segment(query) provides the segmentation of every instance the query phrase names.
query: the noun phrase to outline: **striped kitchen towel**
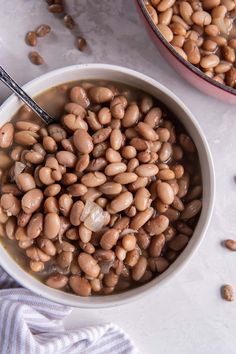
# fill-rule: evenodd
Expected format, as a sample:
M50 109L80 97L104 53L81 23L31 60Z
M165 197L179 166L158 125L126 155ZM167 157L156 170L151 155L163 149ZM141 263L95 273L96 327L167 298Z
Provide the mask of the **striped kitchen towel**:
M37 295L26 289L22 288L7 274L0 268L0 354L60 354L64 353L69 354L131 354L138 353L130 338L116 324L106 324L75 330L64 330L62 319L72 311L68 307L51 302Z

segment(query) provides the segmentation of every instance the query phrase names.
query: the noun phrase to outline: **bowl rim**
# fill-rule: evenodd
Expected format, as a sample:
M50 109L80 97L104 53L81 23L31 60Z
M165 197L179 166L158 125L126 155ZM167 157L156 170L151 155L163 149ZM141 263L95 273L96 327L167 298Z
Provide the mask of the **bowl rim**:
M233 88L227 85L222 84L213 79L209 77L202 71L198 68L183 58L173 47L165 38L158 29L152 20L150 15L147 10L143 0L135 0L137 4L140 8L147 21L153 32L154 32L164 45L176 58L179 61L196 75L199 76L210 84L234 96L236 96L236 88Z
M23 269L17 263L8 253L0 242L0 254L2 253L0 260L0 264L5 271L22 286L41 296L57 303L74 307L85 308L103 308L119 306L139 299L149 294L156 289L159 284L163 285L176 275L189 261L200 245L205 235L210 222L213 211L215 196L215 176L213 162L210 150L207 141L199 124L193 115L185 105L174 93L154 79L131 69L119 66L107 64L79 64L57 69L42 75L25 84L22 88L27 92L34 89L34 87L44 82L46 87L50 78L55 77L59 77L71 72L76 74L84 69L104 71L127 75L131 78L140 81L140 85L145 82L149 85L159 90L167 96L179 106L186 114L190 122L199 136L203 148L210 181L209 191L209 198L206 203L208 207L204 216L199 216L205 219L201 231L191 244L191 241L183 252L179 255L175 262L163 273L146 284L122 293L106 296L94 296L87 298L80 297L80 296L67 293L67 297L59 296L66 293L48 287L32 276ZM18 110L21 104L13 93L0 107L0 115L3 110L12 105L18 100ZM35 96L48 89L41 91L38 88ZM108 300L103 302L99 301L104 298ZM66 79L61 84L68 82Z

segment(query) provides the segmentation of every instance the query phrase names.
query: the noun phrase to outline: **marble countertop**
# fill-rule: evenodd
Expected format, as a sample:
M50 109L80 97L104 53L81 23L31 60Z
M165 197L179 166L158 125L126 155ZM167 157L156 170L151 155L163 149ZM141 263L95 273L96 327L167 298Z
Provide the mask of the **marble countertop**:
M46 11L46 2L28 0L6 1L0 0L1 15L0 30L0 63L22 84L44 73L56 68L73 64L94 62L116 64L135 69L156 79L177 94L193 112L205 133L214 159L217 192L214 215L205 239L197 253L186 267L173 281L157 290L154 294L134 303L113 309L104 309L99 311L75 309L65 321L66 328L74 328L91 324L112 321L121 326L134 340L142 353L153 354L227 354L234 354L236 350L236 303L229 303L221 299L219 289L222 284L229 283L236 287L236 256L221 246L221 242L226 238L236 238L236 184L234 180L236 173L236 107L224 104L199 92L178 76L172 68L165 62L149 39L137 14L132 0L121 0L114 1L70 0L66 1L70 13L75 17L81 31L88 42L88 49L82 53L74 48L74 39L69 30L65 29L62 22ZM38 68L29 63L27 56L30 49L24 42L25 33L41 23L49 23L52 27L52 33L47 37L39 41L38 49L47 63ZM1 85L0 98L1 102L9 95L9 91Z

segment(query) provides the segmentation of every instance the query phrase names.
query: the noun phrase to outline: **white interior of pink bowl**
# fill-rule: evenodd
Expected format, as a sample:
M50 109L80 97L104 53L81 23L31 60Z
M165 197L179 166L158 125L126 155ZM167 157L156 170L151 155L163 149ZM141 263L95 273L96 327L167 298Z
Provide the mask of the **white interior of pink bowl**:
M142 90L152 95L165 104L168 108L172 110L185 127L194 141L198 150L202 173L203 181L203 206L200 218L191 240L185 249L177 259L165 272L148 283L137 288L118 294L106 296L93 296L86 298L80 297L75 295L52 289L43 284L22 269L17 264L0 244L0 265L17 281L23 286L44 297L56 302L72 306L84 308L97 308L117 306L142 297L146 294L157 291L157 289L172 278L189 260L198 247L206 232L211 217L214 200L214 173L211 155L204 135L195 119L191 113L179 99L170 91L160 84L149 77L135 71L125 68L116 66L101 64L90 64L86 65L77 65L59 69L48 73L30 82L23 87L32 97L48 89L57 85L72 81L97 79L110 80L127 84ZM11 118L21 105L20 101L16 96L12 95L3 104L0 108L0 124L2 125Z

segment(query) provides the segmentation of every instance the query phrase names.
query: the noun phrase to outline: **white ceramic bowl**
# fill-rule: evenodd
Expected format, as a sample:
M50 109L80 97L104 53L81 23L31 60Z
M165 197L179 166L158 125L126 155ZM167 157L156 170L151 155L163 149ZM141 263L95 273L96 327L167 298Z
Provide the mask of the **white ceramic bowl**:
M169 282L190 259L204 237L211 217L214 200L214 173L212 160L208 145L203 133L194 117L178 97L166 88L156 81L138 72L125 68L116 66L101 64L90 64L86 65L77 65L59 69L48 73L35 79L22 87L33 97L54 86L76 80L86 80L99 79L110 80L127 84L136 87L145 91L157 98L173 111L183 124L195 143L198 151L202 173L203 181L203 206L200 218L191 240L185 249L173 264L163 273L148 283L137 288L118 294L106 296L94 296L86 298L80 297L75 295L52 289L43 284L20 268L17 264L0 244L0 265L16 280L23 286L44 297L56 302L72 306L84 308L98 308L116 306L138 299L151 292L154 294L163 284ZM15 95L11 95L3 104L0 108L1 125L8 121L20 107L21 103Z

